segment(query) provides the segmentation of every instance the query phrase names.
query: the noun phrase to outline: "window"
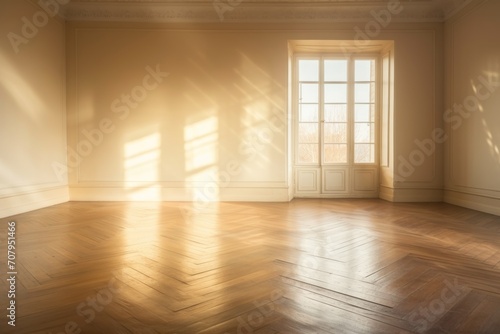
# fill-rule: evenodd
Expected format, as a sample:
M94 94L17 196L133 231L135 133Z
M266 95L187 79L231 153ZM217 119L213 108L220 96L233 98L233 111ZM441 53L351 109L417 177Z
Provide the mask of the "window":
M315 57L297 57L296 65L297 81L297 104L298 113L296 149L296 165L376 164L376 99L377 93L376 80L377 58L361 56L351 57L317 56Z

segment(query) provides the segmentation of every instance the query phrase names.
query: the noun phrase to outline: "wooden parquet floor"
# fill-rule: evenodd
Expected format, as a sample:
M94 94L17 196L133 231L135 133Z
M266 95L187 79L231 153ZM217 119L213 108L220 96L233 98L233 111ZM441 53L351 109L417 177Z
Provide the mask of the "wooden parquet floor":
M376 200L302 200L285 203L218 203L200 210L189 203L147 203L71 202L0 220L0 333L148 333L219 333L223 334L328 333L393 333L397 334L420 333L444 334L467 333L500 333L500 217L445 204L399 204ZM16 327L7 325L7 226L8 221L16 221Z

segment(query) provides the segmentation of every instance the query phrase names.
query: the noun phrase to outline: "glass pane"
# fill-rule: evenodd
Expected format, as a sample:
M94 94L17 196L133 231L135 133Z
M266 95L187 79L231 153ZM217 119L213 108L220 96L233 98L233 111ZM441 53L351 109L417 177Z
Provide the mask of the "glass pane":
M319 81L319 60L299 60L299 81Z
M368 103L372 102L371 97L371 84L355 84L355 102L358 103Z
M355 144L355 163L374 163L374 144Z
M328 103L346 103L347 101L347 84L325 84L324 87L325 101L323 102Z
M318 103L319 101L319 85L317 84L300 84L300 93L299 102L302 103Z
M324 147L324 162L327 163L346 163L347 161L347 145L345 144L325 144Z
M298 147L298 162L301 163L318 163L318 162L319 150L318 152L319 145L317 144L299 144Z
M370 104L356 104L355 107L355 122L371 122L370 111L371 111Z
M299 143L318 143L319 132L318 129L318 124L316 123L300 123L299 126Z
M347 122L347 105L343 104L326 104L325 107L325 111L324 116L325 118L325 122Z
M373 128L372 123L356 123L355 126L355 143L371 143L372 141L372 136Z
M299 120L301 122L318 122L319 118L318 117L318 105L316 104L300 104L299 107L299 115L300 113Z
M355 63L355 81L374 81L374 60L356 60Z
M324 65L324 81L347 81L347 60L325 60Z
M327 143L346 143L347 141L347 124L345 123L324 123L324 142Z

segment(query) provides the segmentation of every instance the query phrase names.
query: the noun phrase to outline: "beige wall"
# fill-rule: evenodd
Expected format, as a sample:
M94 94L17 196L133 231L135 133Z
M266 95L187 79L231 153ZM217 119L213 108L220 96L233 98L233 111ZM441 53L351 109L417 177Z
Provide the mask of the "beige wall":
M222 31L181 31L165 29L101 28L75 30L72 26L69 45L70 90L69 95L69 145L82 159L71 165L71 199L140 199L191 200L198 196L207 200L230 199L288 200L287 187L286 145L287 43L283 38L261 33ZM90 154L85 153L85 145L90 143L84 132L99 129L99 123L107 119L110 124L108 133L103 132L102 139L96 131ZM158 72L156 80L152 72Z
M0 217L7 216L66 201L68 200L67 181L64 177L58 178L52 166L54 162L66 162L65 76L64 23L43 14L40 9L27 1L11 0L2 0L0 6L0 79ZM29 28L34 16L39 26L34 30Z
M500 30L500 2L495 0L480 1L478 6L472 6L463 12L461 16L449 21L446 26L447 52L447 106L451 110L446 112L448 136L446 158L446 193L445 200L452 203L485 211L500 214L500 144L500 76L500 40L497 35Z
M291 198L293 180L290 165L292 139L289 96L290 77L288 41L293 40L353 40L356 36L356 27L363 29L364 24L327 24L191 25L87 23L69 23L65 30L61 22L51 18L27 44L20 44L17 54L8 39L2 39L0 59L8 74L2 77L2 131L15 141L2 141L2 201L5 215L68 200L65 177L69 176L69 191L71 200L194 200L200 202L211 200L252 200L285 201ZM442 196L442 154L440 145L408 172L404 161L412 161L419 147L415 141L427 139L434 129L442 125L443 49L442 24L398 24L394 23L372 39L395 41L390 66L394 80L393 102L390 108L387 148L390 163L381 169L381 198L397 201L441 200ZM32 18L40 9L27 2L2 2L2 32L22 32L22 17ZM64 142L67 129L68 145Z
M306 39L353 39L355 35L354 25L339 24L291 25L201 25L196 26L93 23L73 23L68 25L68 108L70 160L70 192L72 200L160 199L169 200L288 200L291 187L289 164L288 99L288 41ZM442 176L441 154L433 154L413 173L395 181L397 156L409 156L415 148L414 139L427 137L439 122L443 107L442 26L438 24L393 25L390 29L377 35L379 40L394 40L394 61L395 95L391 143L391 165L383 170L383 197L392 200L441 200ZM148 76L150 71L157 68L166 74L157 82ZM126 108L126 97L135 94Z
M440 25L433 29L395 33L394 66L394 90L393 94L394 104L393 114L389 117L393 142L389 141L393 148L389 148L391 164L389 169L392 173L392 179L388 178L389 182L382 180L381 197L389 200L401 202L422 201L442 201L443 176L442 145L438 144L423 152L421 148L423 143L430 141L434 129L442 126L441 113L443 106L443 32ZM386 173L384 167L381 172ZM391 181L394 188L391 190Z

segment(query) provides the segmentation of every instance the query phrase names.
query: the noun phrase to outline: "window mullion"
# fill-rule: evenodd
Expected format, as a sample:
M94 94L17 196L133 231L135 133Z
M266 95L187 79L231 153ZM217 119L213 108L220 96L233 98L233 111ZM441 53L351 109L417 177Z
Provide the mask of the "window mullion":
M348 61L348 103L347 107L348 111L348 152L349 156L348 159L349 165L354 165L354 147L355 145L354 116L355 87L354 82L354 60L351 56Z
M319 72L320 70L319 77L319 119L318 117L319 125L318 123L319 131L319 166L321 167L323 166L324 148L324 128L323 130L324 124L324 57L319 57Z

